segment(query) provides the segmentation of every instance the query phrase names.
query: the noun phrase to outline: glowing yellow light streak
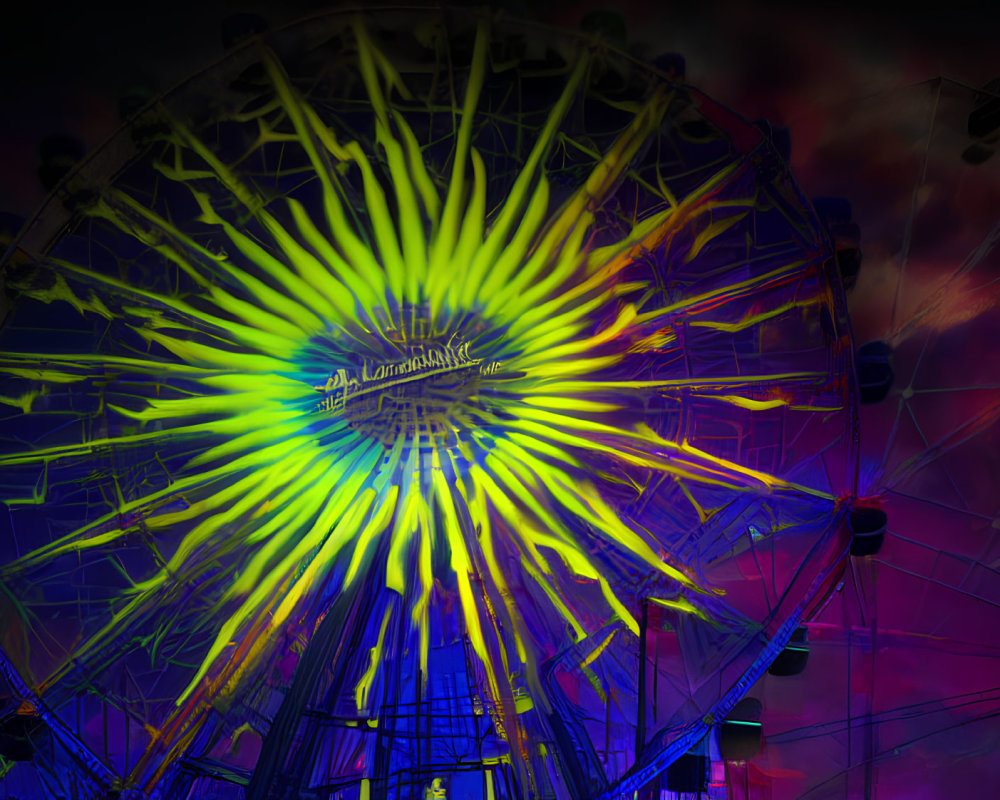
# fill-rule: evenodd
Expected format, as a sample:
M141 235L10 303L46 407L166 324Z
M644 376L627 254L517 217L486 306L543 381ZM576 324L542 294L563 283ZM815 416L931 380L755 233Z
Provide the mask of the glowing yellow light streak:
M119 190L109 190L90 213L156 251L186 290L155 292L83 266L52 259L58 282L28 295L109 319L115 317L96 294L83 300L65 277L129 299L126 319L156 354L147 357L5 354L0 373L45 384L71 384L109 372L182 379L183 396L150 390L137 410L132 399L108 402L107 412L146 430L0 456L0 465L43 464L109 449L182 438L200 444L170 485L128 500L117 486L111 511L5 568L5 575L66 553L110 546L139 524L159 535L179 530L177 548L151 577L134 582L108 623L77 650L75 658L97 650L123 626L220 554L251 546L212 611L227 614L212 639L178 703L208 695L219 680L231 692L280 626L305 606L317 584L343 576L342 588L370 579L369 564L377 551L385 557L384 587L393 593L354 695L359 709L367 709L383 657L391 609L405 608L397 622L418 640L421 681L427 682L431 601L436 579L451 580L473 652L483 664L502 728L518 739L507 651L511 636L528 686L537 685L535 640L513 596L510 568L523 570L536 602L548 604L578 642L595 634L573 608L572 581L601 588L603 614L620 621L582 661L587 670L617 635L636 635L638 622L612 585L613 571L588 548L587 536L615 549L618 556L692 591L705 591L663 554L654 534L622 516L601 492L604 481L643 489L671 475L704 523L711 516L691 491L696 485L764 493L790 490L833 501L832 496L662 437L637 421L626 395L690 394L756 412L787 405L786 384L820 385L827 373L808 372L655 380L603 380L627 355L675 345L670 316L686 314L686 324L732 333L826 300L810 296L722 323L699 315L754 290L785 285L803 265L795 264L660 308L655 280L620 280L635 261L664 253L697 229L688 262L746 217L757 198L725 199L721 191L750 169L741 161L721 168L685 197L675 197L657 174L664 205L608 246L592 248L594 213L632 168L636 156L659 131L673 93L656 88L605 153L568 139L559 129L587 82L589 53L572 55L564 83L506 197L492 210L494 185L472 137L489 68L490 27L479 22L448 168L424 160L424 147L393 97L410 97L398 72L357 17L353 20L359 75L375 116L375 149L326 123L294 87L273 52L259 50L276 99L259 108L259 141L299 144L322 191L323 223L295 198L287 198L287 228L273 204L185 126L173 123L160 175L190 189L201 217L234 255L210 251L169 220ZM434 338L465 340L471 365L495 364L451 385L447 369L418 371L391 382L369 383L315 414L318 354L329 344L331 373L388 357L396 364ZM587 178L556 211L545 164L553 148L569 144L592 158ZM258 224L250 236L228 219L234 198ZM684 597L651 601L675 610L705 616ZM445 575L435 575L435 546L450 554ZM31 409L34 391L2 402ZM248 663L229 664L238 652Z

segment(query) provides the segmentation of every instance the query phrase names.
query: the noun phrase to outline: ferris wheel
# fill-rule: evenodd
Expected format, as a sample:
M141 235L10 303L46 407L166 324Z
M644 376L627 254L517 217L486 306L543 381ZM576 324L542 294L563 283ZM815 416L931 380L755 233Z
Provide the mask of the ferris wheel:
M834 670L859 627L845 601L855 586L874 673L882 627L868 605L897 573L992 605L990 553L948 549L912 533L935 513L989 527L990 477L956 472L952 451L986 446L994 419L988 359L957 348L965 325L991 325L990 248L972 223L959 244L973 254L940 284L926 278L918 228L920 183L907 219L907 254L890 310L848 306L844 287L880 275L868 251L864 271L853 212L843 201L808 202L792 178L778 133L746 121L686 83L673 60L644 64L597 32L573 33L467 9L326 13L271 32L243 17L244 37L217 63L133 113L117 135L67 174L7 251L3 281L14 302L0 333L5 388L1 462L8 513L3 539L3 790L26 797L590 798L768 789L807 738L853 736L909 713L877 706L874 685L843 726L781 730L808 669ZM932 565L882 559L881 543L938 552ZM847 758L846 781L878 761L877 744ZM966 375L969 386L919 384L917 374ZM973 309L955 307L955 287L976 297Z

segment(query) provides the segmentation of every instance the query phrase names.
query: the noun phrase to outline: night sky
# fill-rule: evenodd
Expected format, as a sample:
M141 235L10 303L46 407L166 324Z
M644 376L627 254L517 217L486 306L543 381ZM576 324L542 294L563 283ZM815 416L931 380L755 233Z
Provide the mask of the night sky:
M573 27L589 12L613 7L625 17L631 48L651 56L670 50L685 55L689 81L751 120L764 117L793 130L793 165L805 183L819 166L813 163L823 120L851 114L852 102L944 75L977 88L1000 73L998 13L975 10L975 3L942 3L949 13L923 14L912 5L891 10L884 4L754 4L736 1L685 3L628 0L610 5L597 2L507 3L519 15ZM238 11L257 13L275 27L330 6L319 2L174 2L130 4L43 2L7 6L0 26L0 208L27 217L45 195L36 177L39 140L50 133L70 133L80 138L89 150L102 142L118 127L117 102L122 93L138 85L166 89L221 56L220 20Z

